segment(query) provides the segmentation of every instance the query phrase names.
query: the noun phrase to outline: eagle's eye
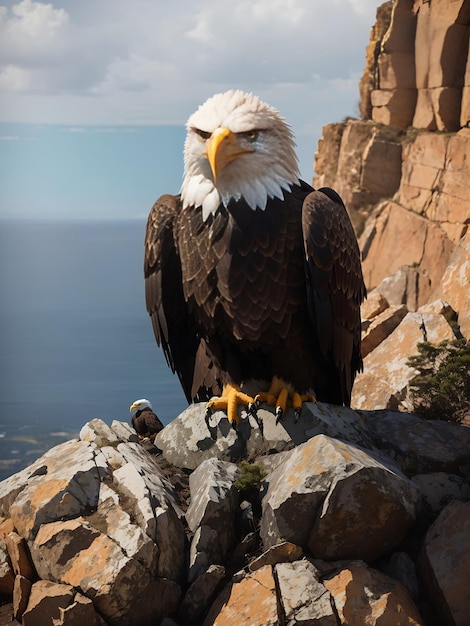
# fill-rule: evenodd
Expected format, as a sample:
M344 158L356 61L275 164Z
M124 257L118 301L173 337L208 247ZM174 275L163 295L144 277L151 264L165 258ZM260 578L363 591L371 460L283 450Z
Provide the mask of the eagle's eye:
M211 134L210 132L206 131L196 128L192 128L193 132L195 132L201 139L206 140L210 138Z
M250 143L255 143L258 138L259 134L259 130L252 130L240 133L240 135Z

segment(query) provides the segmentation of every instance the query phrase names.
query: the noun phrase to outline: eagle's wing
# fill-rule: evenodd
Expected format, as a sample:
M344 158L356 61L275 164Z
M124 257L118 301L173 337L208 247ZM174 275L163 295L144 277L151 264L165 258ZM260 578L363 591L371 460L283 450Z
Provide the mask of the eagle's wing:
M152 411L148 410L149 411L144 411L142 415L143 415L145 422L146 427L148 432L151 434L159 433L164 427L164 426L156 414Z
M342 402L349 407L352 387L356 373L362 369L362 360L360 351L361 333L360 306L366 294L362 273L359 247L351 222L340 196L333 189L323 188L309 194L304 200L302 214L302 224L306 256L307 288L310 315L318 336L320 348L327 361L333 364L338 373L341 386Z
M157 342L162 348L168 364L173 372L177 373L188 402L191 401L191 390L195 356L197 351L196 332L190 332L189 314L183 293L181 265L175 242L174 229L176 219L181 206L179 196L164 195L157 200L149 215L146 228L144 266L146 303Z
M146 303L157 342L162 348L169 366L178 376L188 402L207 399L212 395L210 369L210 359L206 354L205 343L200 340L196 323L189 309L183 292L181 263L176 243L177 239L176 232L181 204L179 196L164 195L157 200L149 215L146 228L144 266Z

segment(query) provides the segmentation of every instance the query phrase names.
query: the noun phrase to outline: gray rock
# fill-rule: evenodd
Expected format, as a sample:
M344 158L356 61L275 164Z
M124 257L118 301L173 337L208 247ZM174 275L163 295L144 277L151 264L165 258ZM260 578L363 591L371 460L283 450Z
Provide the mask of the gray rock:
M260 531L265 547L271 546L285 540L309 548L315 557L327 559L346 558L362 558L370 561L391 549L400 542L406 531L415 519L420 498L419 490L392 464L355 446L320 435L292 451L289 458L264 479L268 486L262 502L263 514Z
M420 557L420 567L425 586L442 624L448 625L465 626L469 622L470 604L470 597L468 587L468 576L470 569L470 502L464 502L452 501L441 513L437 519L428 530Z
M309 625L316 624L323 626L337 626L337 622L330 593L320 581L318 572L312 563L304 559L291 563L282 563L275 565L275 571L279 587L279 595L281 604L285 617L285 626Z
M174 499L168 489L166 482L160 474L159 468L154 464L153 473L150 461L143 467L136 461L127 463L113 473L113 487L125 502L127 511L148 537L157 544L159 552L157 571L159 576L180 582L184 579L184 571L186 548L186 538L183 526L173 506ZM119 444L120 452L126 457L126 452L120 447L134 444ZM127 458L132 458L133 454L129 454Z
M199 575L189 588L186 593L179 609L179 613L182 623L194 623L209 607L211 601L225 575L225 567L218 565L211 565L200 575Z
M404 473L412 476L416 474L435 472L445 472L457 474L470 480L470 429L458 424L441 421L424 420L412 414L386 410L369 411L361 410L360 414L364 419L376 446L397 462Z
M238 502L238 493L234 485L239 473L239 469L235 464L222 461L213 458L205 461L190 475L189 481L191 501L186 514L186 519L189 527L194 532L199 525L204 524L223 531L225 525L233 526L233 518Z
M20 477L22 483L19 489L12 485L10 481L3 481L3 498L0 493L0 505L13 520L18 533L26 539L33 539L41 524L82 514L97 507L101 482L105 478L110 476L109 467L100 464L94 444L83 441L69 441L53 448L34 464L36 471L23 482L24 474Z
M442 472L436 472L427 474L419 474L412 477L412 481L418 486L422 493L423 497L423 504L427 508L429 516L436 517L445 507L451 500L470 500L470 484L459 476Z
M192 582L213 564L221 564L224 556L222 553L220 542L218 540L218 530L205 525L198 527L191 541L189 562L188 581Z
M289 562L298 560L302 557L303 551L301 547L289 542L283 542L273 546L264 552L250 563L249 568L251 572L255 571L266 565L274 565L280 563Z
M289 450L318 434L325 434L373 448L373 443L365 428L363 420L356 412L346 407L339 407L321 403L304 403L300 417L297 421L293 409L288 409L280 422L276 424L274 409L264 404L257 410L257 419L243 411L236 431L229 423L225 413L218 411L207 419L205 403L199 403L189 407L158 434L154 443L162 452L164 458L175 466L194 470L202 461L213 457L234 462L246 457L252 458L269 453Z

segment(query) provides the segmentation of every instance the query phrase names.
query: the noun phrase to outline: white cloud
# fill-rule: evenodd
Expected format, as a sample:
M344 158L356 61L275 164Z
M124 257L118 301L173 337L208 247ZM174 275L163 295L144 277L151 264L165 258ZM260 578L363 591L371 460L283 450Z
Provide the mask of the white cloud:
M152 0L99 0L66 0L47 2L22 0L0 9L0 119L71 125L102 124L182 123L200 102L217 91L235 87L254 91L281 109L284 115L304 109L303 125L312 113L305 105L315 107L315 98L322 99L322 90L327 89L341 99L362 70L369 32L374 20L376 3L371 0L270 0L181 0L163 3Z
M13 5L9 13L4 6L0 14L0 51L2 58L13 63L19 61L35 65L57 53L65 45L64 36L69 19L68 13L63 9L55 9L52 4L45 4L28 0L23 0L17 4Z

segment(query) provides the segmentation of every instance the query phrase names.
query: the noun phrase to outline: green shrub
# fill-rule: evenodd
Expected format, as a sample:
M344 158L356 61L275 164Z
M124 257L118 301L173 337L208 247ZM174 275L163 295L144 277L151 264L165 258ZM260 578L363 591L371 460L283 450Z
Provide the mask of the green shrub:
M470 343L465 339L459 339L451 341L447 340L437 345L426 342L418 344L418 354L409 358L407 364L420 372L409 383L410 395L415 413L427 419L436 419L457 422L461 422L465 415L470 414Z
M239 467L241 473L235 484L235 486L240 492L246 496L254 492L258 492L263 479L266 475L266 473L261 466L255 464L251 464L247 462L240 462Z

